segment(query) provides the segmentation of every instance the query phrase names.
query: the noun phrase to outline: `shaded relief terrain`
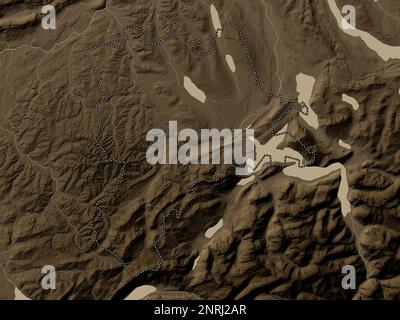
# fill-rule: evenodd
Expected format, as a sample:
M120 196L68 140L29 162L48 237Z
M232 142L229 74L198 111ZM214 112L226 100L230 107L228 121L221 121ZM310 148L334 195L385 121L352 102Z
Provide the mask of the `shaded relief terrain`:
M400 299L400 50L400 7L396 0L369 1L315 0L189 0L29 1L1 0L0 11L0 299L14 299L18 293L31 299L123 299L140 286L153 286L144 299ZM233 168L226 165L151 165L146 161L147 132L156 127L168 132L168 121L177 121L179 128L255 129L257 169L247 177L236 176ZM356 8L357 30L343 30L334 12L349 4ZM41 7L47 3L56 7L56 30L43 30ZM43 265L56 267L56 290L44 290L41 285ZM356 272L356 288L344 290L342 267L352 264Z

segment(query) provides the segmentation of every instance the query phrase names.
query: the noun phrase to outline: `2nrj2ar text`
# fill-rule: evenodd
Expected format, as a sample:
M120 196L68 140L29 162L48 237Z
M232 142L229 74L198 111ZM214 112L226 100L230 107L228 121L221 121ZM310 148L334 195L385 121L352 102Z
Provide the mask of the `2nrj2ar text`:
M168 315L179 316L184 318L188 315L192 314L201 315L215 315L219 316L240 315L246 315L246 306L241 304L242 305L214 304L200 304L197 306L192 308L184 306L169 306L162 304L159 306L155 307L154 314L157 315Z

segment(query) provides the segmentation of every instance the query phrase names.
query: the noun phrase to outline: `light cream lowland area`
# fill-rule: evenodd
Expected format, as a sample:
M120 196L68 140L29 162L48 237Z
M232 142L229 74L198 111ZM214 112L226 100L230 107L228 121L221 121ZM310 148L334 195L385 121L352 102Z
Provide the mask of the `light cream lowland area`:
M198 256L194 261L192 269L193 271L195 269L197 265L200 258L200 256Z
M136 288L123 300L140 300L142 299L148 295L156 291L157 289L153 286L147 285L143 285L141 286Z
M217 231L221 228L222 228L223 224L223 219L220 219L216 225L208 229L205 234L205 237L209 239L210 238L212 238Z
M223 31L219 30L222 26L220 19L219 14L216 8L212 3L210 6L210 8L211 16L213 25L216 32L218 31L218 37L221 37L222 33L222 32ZM230 69L233 73L236 71L236 67L233 59L231 55L227 54L225 58L228 65Z
M351 145L350 145L346 143L341 139L340 138L338 142L340 146L346 149L351 149Z
M204 92L195 85L189 77L185 76L184 79L184 87L190 95L199 101L203 103L205 103L206 99L206 96Z
M13 300L31 300L31 299L27 297L17 288L16 287L14 293L15 295L15 299Z
M226 55L226 61L230 69L233 73L236 71L236 67L232 57L231 55Z
M297 162L292 165L283 169L283 174L287 176L300 178L305 181L312 181L324 177L337 170L341 170L341 180L338 192L338 198L341 203L341 210L344 217L351 211L350 203L347 198L349 188L348 187L347 175L345 167L339 163L335 163L325 168L317 167L299 167ZM256 159L255 164L260 163L260 165L253 171L256 172L261 170L263 164L272 160L272 162L279 162L283 163L285 156L289 156L298 159L302 162L304 159L300 153L290 148L278 149L279 144L283 142L285 135L274 135L264 146L256 139L254 139L256 154ZM254 175L241 180L237 185L245 185L249 183L254 179ZM286 126L278 132L280 133L287 132L288 124ZM267 153L271 157L266 157L260 162Z
M290 148L278 149L279 143L280 145L283 141L286 135L282 134L280 135L276 135L271 138L267 143L263 145L256 139L254 139L256 154L256 159L255 163L260 165L256 168L255 172L259 171L264 163L269 162L271 158L273 162L284 162L285 156L287 156L295 158L302 159L302 157L300 153ZM283 128L277 133L283 133L287 131L288 125L287 123L284 128ZM271 157L264 157L267 154Z
M324 177L337 170L341 170L341 180L338 193L338 198L341 203L341 210L344 217L351 212L351 207L347 197L349 192L346 170L342 164L338 163L335 163L325 168L317 167L310 167L298 168L297 164L289 167L284 168L283 173L288 176L295 177L299 178L305 181L310 181Z
M350 104L356 112L357 109L358 111L359 105L356 99L345 94L342 94L342 101L343 101Z
M216 8L212 3L210 6L210 8L212 20L213 25L216 32L220 27L221 29L221 24L218 12ZM221 37L221 31L218 32L218 37Z
M296 76L297 87L296 89L299 94L298 99L299 103L304 102L308 107L308 115L300 113L301 118L306 121L309 125L315 129L319 127L318 117L315 112L311 109L310 102L314 85L316 81L314 77L301 73Z
M301 155L296 151L290 148L278 149L279 144L281 144L286 136L282 134L273 136L267 143L263 145L256 139L252 140L255 145L255 159L254 163L251 161L247 161L247 165L249 172L255 173L260 170L264 164L271 161L274 162L284 162L285 156L289 156L295 158L302 159ZM237 185L245 185L249 183L254 180L255 177L254 174L242 180ZM288 124L277 133L282 133L287 132ZM257 168L253 169L257 163L258 164Z
M246 185L253 181L255 179L255 175L252 175L248 177L243 179L238 182L238 185Z
M329 7L332 13L336 19L339 27L342 31L351 36L356 37L360 37L369 48L374 51L385 61L392 59L400 59L400 46L393 46L387 45L383 43L374 37L370 34L366 32L353 27L344 19L335 1L336 0L328 0Z

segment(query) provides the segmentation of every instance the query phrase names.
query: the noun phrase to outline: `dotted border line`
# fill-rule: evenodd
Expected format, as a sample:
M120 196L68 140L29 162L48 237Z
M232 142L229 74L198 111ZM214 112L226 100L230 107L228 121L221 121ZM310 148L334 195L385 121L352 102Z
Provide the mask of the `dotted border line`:
M180 41L174 33L169 33L159 38L158 42L149 43L148 36L144 31L143 26L126 26L122 28L123 36L122 41L118 43L110 42L100 43L92 47L85 49L84 52L89 62L90 69L95 73L96 79L96 86L100 96L100 100L96 104L96 126L95 143L106 163L122 166L121 173L118 179L117 184L113 191L108 195L103 197L95 202L95 209L96 213L90 224L96 246L102 249L109 254L122 265L132 278L136 278L140 275L149 271L158 271L161 267L164 261L158 245L165 236L167 231L166 221L173 213L178 220L187 207L199 196L195 188L202 183L218 183L221 179L220 172L225 173L232 168L245 167L245 165L231 165L224 168L217 168L212 179L202 178L191 184L189 191L193 193L192 198L185 202L181 209L171 208L164 216L162 220L162 230L155 241L154 245L154 249L159 258L160 262L153 267L147 267L138 272L134 272L122 258L109 248L105 248L100 244L98 232L95 228L95 223L104 215L103 205L113 200L120 189L121 184L125 181L127 161L112 158L100 141L101 132L103 123L102 119L101 108L105 102L106 96L101 84L103 80L90 53L95 50L99 49L112 48L119 50L125 49L129 38L127 30L134 29L142 33L145 37L145 47L153 47L161 45L165 42L173 39L178 46L189 48L195 53L203 57L210 55L215 51L219 34L229 27L237 30L243 46L255 80L263 95L273 99L278 99L282 106L289 106L286 111L281 114L270 131L275 136L288 135L303 147L308 153L312 155L312 160L305 164L301 164L303 160L285 155L283 163L273 163L271 154L265 154L255 167L254 170L258 168L264 159L268 157L270 166L286 166L289 164L288 160L293 160L298 163L299 168L309 166L315 161L315 153L310 150L304 145L302 141L288 131L278 133L279 128L283 118L294 110L296 110L305 115L309 114L307 105L303 103L299 103L294 99L285 102L281 94L275 95L266 90L259 79L257 70L254 61L251 56L248 44L241 27L235 23L229 22L225 22L221 27L216 30L215 37L210 40L206 51L201 51L203 47L203 41L200 39L190 40L186 42Z

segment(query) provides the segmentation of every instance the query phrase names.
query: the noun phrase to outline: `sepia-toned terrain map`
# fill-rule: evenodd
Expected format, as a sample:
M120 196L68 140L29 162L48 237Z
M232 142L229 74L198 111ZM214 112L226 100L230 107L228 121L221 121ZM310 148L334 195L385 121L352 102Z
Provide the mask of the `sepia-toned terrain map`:
M328 300L400 299L400 3L396 0L148 0L36 1L0 0L0 299L165 299ZM167 132L170 121L175 121L180 129L254 130L255 157L252 169L246 176L236 175L234 164L150 164L145 155L151 144L145 136L155 127ZM55 28L43 28L44 5L55 7ZM55 288L43 288L44 266L55 267ZM343 287L344 267L352 269L354 288ZM355 26L345 21L343 7L355 8Z

